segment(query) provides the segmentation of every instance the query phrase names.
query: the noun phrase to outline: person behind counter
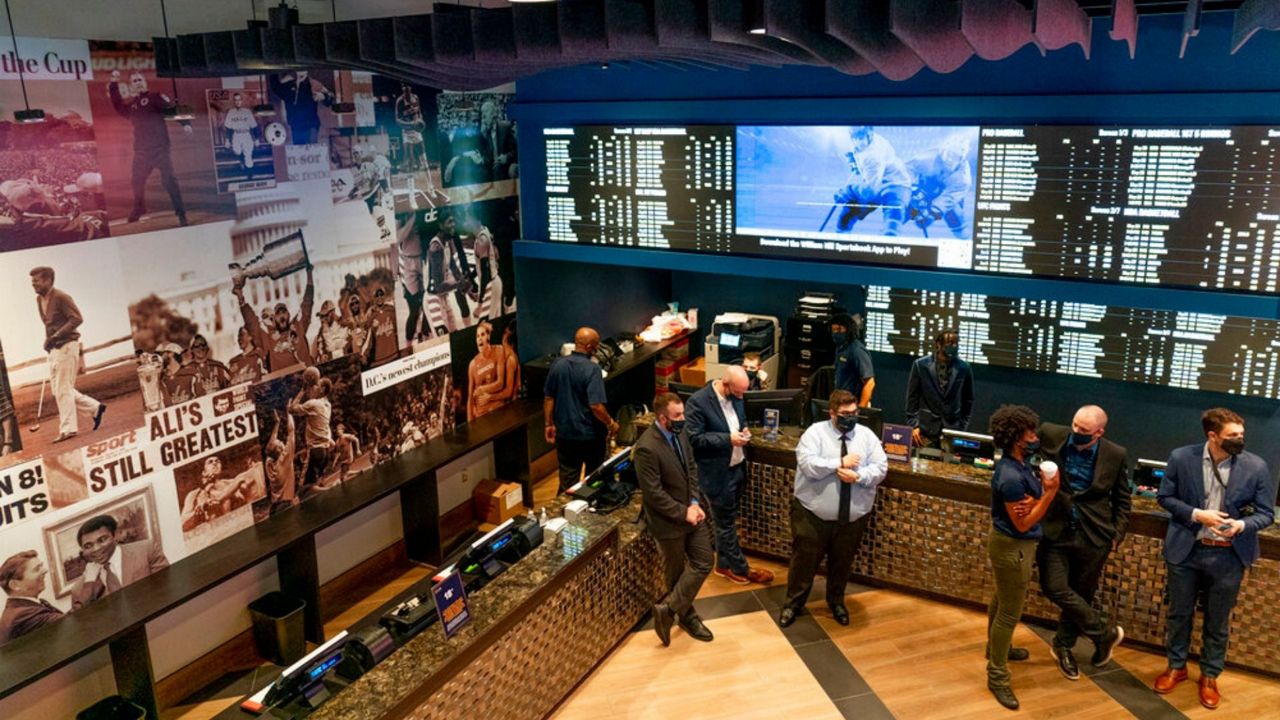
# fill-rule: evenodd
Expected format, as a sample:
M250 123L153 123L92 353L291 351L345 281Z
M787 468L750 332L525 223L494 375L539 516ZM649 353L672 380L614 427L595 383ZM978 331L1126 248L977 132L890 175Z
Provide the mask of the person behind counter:
M988 611L987 684L997 701L1007 709L1018 709L1019 703L1012 689L1008 660L1027 660L1029 654L1026 649L1012 647L1013 633L1021 616L1031 572L1036 541L1042 536L1041 522L1057 493L1060 478L1055 467L1051 475L1030 466L1029 459L1039 451L1040 441L1036 431L1040 419L1032 409L1020 405L1002 405L990 418L989 427L995 446L1003 451L1003 456L994 466L992 478L992 528L989 536L988 551L993 570L995 589ZM1023 503L1029 498L1034 499L1030 505Z
M934 336L934 351L931 355L917 359L911 366L906 395L906 419L912 430L913 444L918 447L939 442L943 429L967 430L971 418L974 401L973 375L970 365L959 357L959 333L953 329L945 329Z
M782 628L791 625L803 610L808 599L819 563L825 557L827 564L826 600L834 618L840 625L849 625L850 619L844 600L848 575L873 505L877 488L887 474L887 459L878 437L867 427L858 425L857 402L849 391L837 388L829 398L829 419L813 423L802 435L796 450L797 466L794 494L791 504L791 524L794 542L787 583L787 598L778 618Z
M656 540L663 557L666 594L653 608L654 630L664 646L669 646L672 625L677 620L690 636L702 642L714 639L693 608L693 601L711 569L712 557L712 539L692 446L685 430L685 409L679 397L672 393L664 393L655 400L656 422L643 433L634 446L633 456L642 497L644 519L649 532Z
M617 431L619 426L610 416L605 405L607 401L601 368L591 359L600 342L599 334L593 328L581 327L575 332L573 353L557 358L551 365L544 386L544 435L547 442L556 445L559 465L559 491L563 492L579 481L584 464L588 473L600 466L605 459L608 441Z
M1101 407L1089 404L1076 411L1070 427L1048 423L1041 424L1038 434L1044 444L1043 456L1054 459L1064 473L1064 483L1042 521L1043 537L1038 546L1036 555L1042 592L1062 611L1051 648L1062 674L1069 680L1078 680L1080 675L1072 650L1081 633L1093 641L1096 649L1090 661L1097 668L1109 663L1113 650L1124 638L1123 628L1113 624L1093 604L1103 568L1112 549L1118 546L1125 534L1132 502L1125 448L1103 437L1109 417Z
M726 366L722 377L707 384L692 395L687 404L688 432L698 469L700 483L710 502L709 510L715 525L714 533L717 556L715 571L717 575L737 584L772 582L774 575L766 569L750 568L739 544L737 521L741 497L746 480L745 446L750 442L751 434L747 427L743 397L749 385L749 377L742 366Z
M1157 501L1171 515L1164 543L1168 583L1166 646L1168 666L1153 682L1156 693L1167 694L1187 677L1186 666L1197 599L1203 589L1205 598L1202 646L1200 652L1199 700L1206 708L1217 708L1221 698L1216 682L1223 669L1228 642L1230 614L1236 602L1245 569L1260 556L1258 532L1273 523L1275 490L1266 461L1245 449L1244 424L1242 417L1227 408L1213 408L1202 413L1202 426L1207 441L1178 448L1171 453L1165 475L1158 490Z
M874 368L870 357L863 343L863 330L865 321L861 315L853 316L844 313L833 316L830 322L832 337L835 348L834 371L834 388L848 391L852 394L860 407L869 407L875 386Z
M750 351L743 354L741 365L745 371L749 381L747 391L759 391L769 389L771 384L769 374L762 367L762 359L759 352Z

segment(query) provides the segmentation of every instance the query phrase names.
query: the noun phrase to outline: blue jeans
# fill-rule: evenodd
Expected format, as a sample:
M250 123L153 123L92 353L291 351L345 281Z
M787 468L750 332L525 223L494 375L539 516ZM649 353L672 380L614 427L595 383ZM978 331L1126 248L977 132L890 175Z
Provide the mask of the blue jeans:
M740 499L745 480L745 461L728 470L725 485L713 487L705 485L703 489L711 504L710 510L714 526L718 568L730 570L739 576L745 576L749 570L747 560L740 547L736 525L740 507Z
M1188 557L1180 563L1167 563L1168 581L1168 605L1166 643L1169 667L1184 668L1188 658L1193 620L1199 593L1205 592L1205 607L1202 644L1199 661L1202 675L1217 677L1223 670L1228 642L1230 614L1236 602L1243 577L1244 567L1232 548L1207 546L1197 543Z

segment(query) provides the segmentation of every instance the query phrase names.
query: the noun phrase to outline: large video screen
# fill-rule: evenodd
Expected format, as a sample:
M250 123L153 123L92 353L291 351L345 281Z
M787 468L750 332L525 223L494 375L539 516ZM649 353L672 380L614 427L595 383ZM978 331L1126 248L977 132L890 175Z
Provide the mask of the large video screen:
M736 226L742 252L797 256L834 256L840 259L967 269L971 267L979 127L911 126L852 126L742 126L737 128L737 172L738 184Z
M973 363L1260 397L1280 396L1280 321L1190 312L1123 307L1083 303L871 286L867 296L867 346L871 350L916 356L931 354L933 334L950 327L960 330L962 356Z
M1092 126L858 125L830 126L719 126L664 127L585 126L546 129L548 238L555 241L792 258L1262 293L1280 292L1280 128L1261 126L1182 128Z

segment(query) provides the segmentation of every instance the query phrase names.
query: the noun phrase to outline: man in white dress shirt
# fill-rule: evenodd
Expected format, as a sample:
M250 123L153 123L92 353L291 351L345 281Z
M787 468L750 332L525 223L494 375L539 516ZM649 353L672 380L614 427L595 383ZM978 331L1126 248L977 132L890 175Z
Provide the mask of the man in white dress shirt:
M857 399L847 390L835 390L829 400L830 419L813 424L804 433L797 447L797 467L794 496L791 505L791 522L794 546L789 568L787 599L778 619L782 627L788 627L805 607L820 562L825 557L827 561L826 599L835 620L842 625L849 625L849 615L844 603L845 588L853 560L873 507L876 490L887 474L887 459L880 442L873 431L858 424Z

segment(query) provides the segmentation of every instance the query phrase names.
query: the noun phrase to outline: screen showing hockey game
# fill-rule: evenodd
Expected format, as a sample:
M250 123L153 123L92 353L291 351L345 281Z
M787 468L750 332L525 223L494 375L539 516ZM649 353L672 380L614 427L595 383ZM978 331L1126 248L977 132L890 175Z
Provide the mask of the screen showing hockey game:
M737 128L737 228L740 252L803 257L827 257L849 261L969 269L972 263L972 245L979 134L978 126L741 126Z

